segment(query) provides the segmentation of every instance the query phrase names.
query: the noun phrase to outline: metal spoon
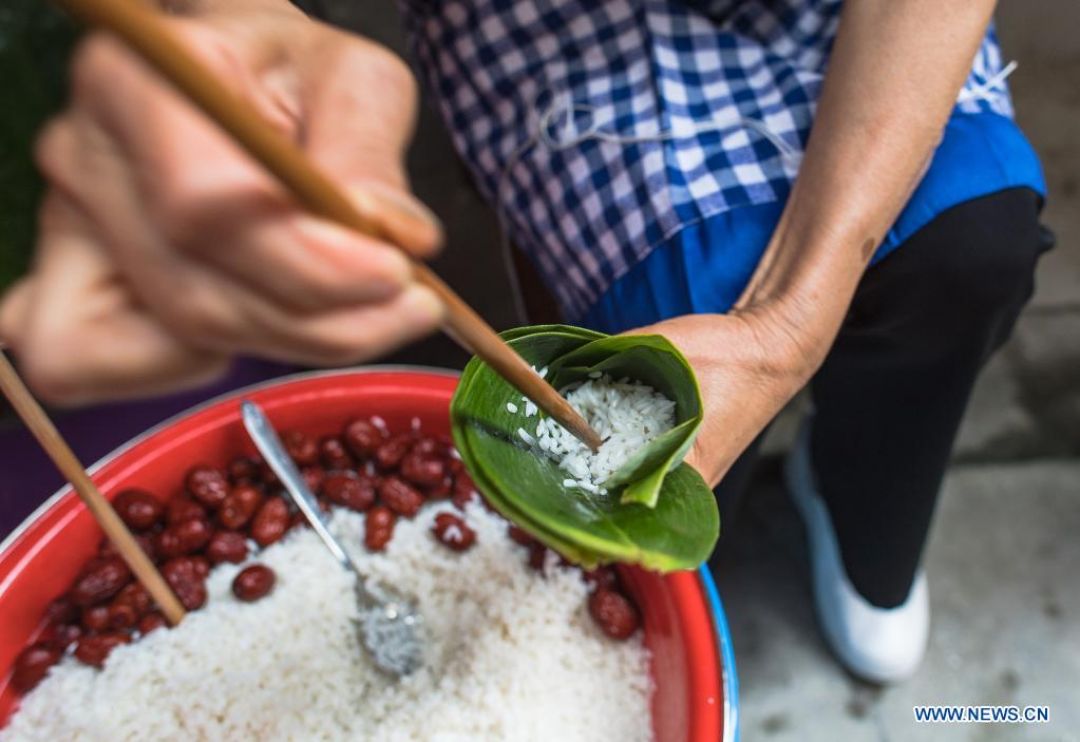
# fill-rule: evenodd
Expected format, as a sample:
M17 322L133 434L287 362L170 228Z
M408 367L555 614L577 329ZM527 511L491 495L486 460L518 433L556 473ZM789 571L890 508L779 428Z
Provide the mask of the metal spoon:
M276 432L259 406L247 399L241 404L244 427L269 466L281 481L285 489L326 546L342 566L353 573L355 578L356 596L359 612L357 634L378 668L396 677L410 674L422 665L423 645L420 633L423 620L413 603L392 591L369 582L353 559L329 530L316 500L296 466L285 450Z

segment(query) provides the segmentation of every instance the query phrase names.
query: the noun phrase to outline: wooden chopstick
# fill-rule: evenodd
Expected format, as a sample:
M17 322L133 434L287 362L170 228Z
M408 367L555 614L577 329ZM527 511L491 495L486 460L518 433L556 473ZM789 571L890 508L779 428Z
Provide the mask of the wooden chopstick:
M59 432L29 391L4 353L0 349L0 387L16 411L57 467L74 488L132 572L156 602L169 623L176 626L183 618L186 612L166 581L105 497L100 492Z
M328 177L315 167L298 147L264 122L258 113L219 82L215 76L189 54L156 12L136 0L53 0L56 4L91 26L98 26L115 34L174 85L280 181L300 203L314 213L364 234L395 243L379 222L363 214ZM446 306L445 332L468 351L480 357L514 387L594 451L601 445L601 438L571 405L543 379L465 302L429 268L413 258L412 263L415 280L431 289Z

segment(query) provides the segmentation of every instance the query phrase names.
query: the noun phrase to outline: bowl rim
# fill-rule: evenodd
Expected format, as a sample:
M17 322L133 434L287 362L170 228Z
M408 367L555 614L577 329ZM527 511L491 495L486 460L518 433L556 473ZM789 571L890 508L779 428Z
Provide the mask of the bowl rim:
M726 615L714 577L707 561L696 570L710 611L715 635L723 703L722 714L722 742L739 742L741 735L739 704L739 686L737 669L734 654L734 647Z
M183 419L231 399L291 382L348 375L403 372L427 374L457 379L462 374L456 369L418 364L368 364L341 368L304 370L278 376L226 391L176 412L122 443L86 468L88 474L93 475L146 440ZM721 712L723 742L738 742L740 735L737 674L729 626L714 578L706 561L696 570L705 600L710 609L719 669L723 706ZM0 541L0 553L6 552L22 538L32 525L60 500L73 490L69 482L62 485L29 514Z

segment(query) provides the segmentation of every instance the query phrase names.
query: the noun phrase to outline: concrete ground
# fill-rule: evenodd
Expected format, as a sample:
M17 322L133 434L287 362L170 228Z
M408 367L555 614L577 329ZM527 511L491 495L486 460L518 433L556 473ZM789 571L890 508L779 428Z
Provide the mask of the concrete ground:
M1077 496L1080 461L958 465L948 476L926 558L934 623L926 662L912 681L885 690L856 681L835 664L817 630L809 586L808 565L801 524L784 494L776 464L766 464L713 566L730 619L741 686L742 739L805 742L915 740L1080 740L1080 597L1076 569L1080 562L1080 500ZM913 704L994 704L1050 706L1049 725L926 725L913 721Z
M1041 262L1036 295L1011 340L982 376L962 431L927 554L934 620L929 657L915 680L883 691L854 681L834 664L815 627L801 527L779 486L775 458L765 462L714 566L731 622L742 685L743 734L745 740L1080 740L1080 413L1080 140L1076 123L1080 118L1080 5L1071 0L1048 0L1038 4L1003 0L997 18L1006 58L1021 62L1012 82L1019 119L1044 159L1051 196L1043 217L1058 236L1058 248ZM415 187L447 223L450 240L439 270L498 327L522 321L521 309L507 289L506 260L498 253L496 221L470 188L436 118L426 110L410 161ZM1050 725L918 725L913 722L912 704L1048 704ZM394 19L383 6L335 0L327 4L332 19L401 46ZM445 340L410 348L399 360L455 365L463 359ZM796 415L789 413L774 427L766 450L776 454L785 447Z

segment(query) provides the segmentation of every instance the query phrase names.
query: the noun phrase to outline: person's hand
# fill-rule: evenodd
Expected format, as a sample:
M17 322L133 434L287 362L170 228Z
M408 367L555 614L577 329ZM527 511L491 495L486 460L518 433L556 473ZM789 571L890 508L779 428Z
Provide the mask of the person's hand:
M672 342L686 357L693 367L701 388L704 406L704 421L686 461L700 473L712 488L717 485L738 457L783 407L805 384L824 358L833 334L790 322L786 313L764 308L750 308L723 314L685 315L633 330L634 333L662 335Z
M160 78L116 42L98 35L84 41L72 65L70 107L41 134L36 159L50 186L40 214L39 238L32 273L6 293L0 306L0 340L12 346L31 385L51 402L82 402L165 391L201 383L221 373L236 353L313 365L348 364L374 356L437 327L443 309L432 293L411 282L407 260L397 249L304 214L262 170ZM437 221L409 195L402 157L414 124L416 86L404 63L383 48L311 21L284 3L278 8L247 1L193 18L168 19L192 52L283 133L297 141L316 164L354 194L358 206L414 254L428 257L442 241Z

